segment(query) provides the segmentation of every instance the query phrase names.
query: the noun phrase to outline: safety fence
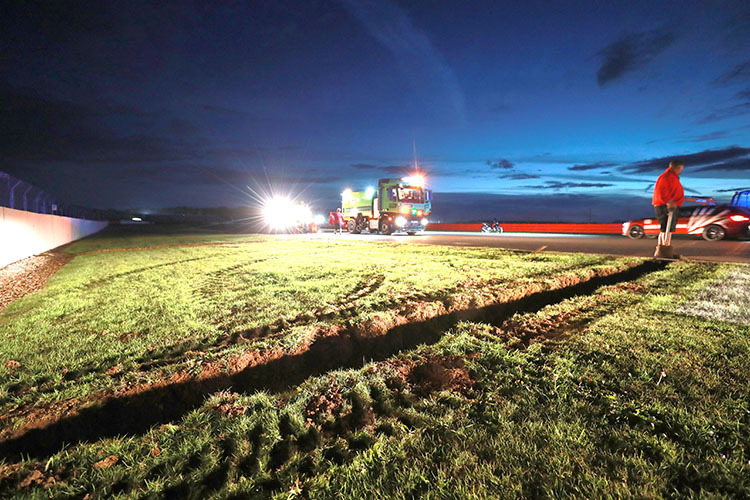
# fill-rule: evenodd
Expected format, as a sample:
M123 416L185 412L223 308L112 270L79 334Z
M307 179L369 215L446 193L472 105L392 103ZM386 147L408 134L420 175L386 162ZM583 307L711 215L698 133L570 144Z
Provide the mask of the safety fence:
M97 232L107 226L108 213L60 203L56 197L43 190L4 172L0 172L0 268L24 258L44 252Z
M617 223L604 224L582 223L501 223L500 224L504 232L547 233L566 233L589 234L621 234L622 229L622 225ZM468 224L448 224L432 223L427 226L427 230L432 231L480 232L482 227L482 223Z
M106 211L91 209L63 203L55 196L29 183L4 172L0 171L0 207L7 207L13 209L44 214L52 214L81 219L94 220L106 220L110 217Z

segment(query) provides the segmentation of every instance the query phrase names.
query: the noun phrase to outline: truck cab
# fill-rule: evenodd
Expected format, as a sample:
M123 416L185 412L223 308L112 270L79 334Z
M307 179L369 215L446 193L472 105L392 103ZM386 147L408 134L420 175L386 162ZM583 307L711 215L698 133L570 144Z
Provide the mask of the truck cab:
M348 189L342 193L342 211L347 220L347 227L350 233L357 234L364 231L377 232L384 234L391 234L395 232L403 232L412 235L424 230L428 222L427 217L431 211L432 192L424 187L424 178L418 175L398 179L388 178L379 180L377 189L370 188L361 192L354 192Z

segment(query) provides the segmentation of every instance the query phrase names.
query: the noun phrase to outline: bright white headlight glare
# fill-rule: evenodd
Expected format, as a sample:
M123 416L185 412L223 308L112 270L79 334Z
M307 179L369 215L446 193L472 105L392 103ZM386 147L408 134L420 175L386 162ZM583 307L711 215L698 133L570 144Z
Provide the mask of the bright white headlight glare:
M313 217L310 208L305 205L296 205L294 208L294 212L295 218L294 222L301 222L307 224L313 221Z
M395 219L395 223L397 227L404 227L407 223L407 219L402 216L400 216Z
M420 220L421 224L421 225L426 226L428 225L428 219L426 218L424 218Z
M292 227L295 223L298 213L294 205L289 199L281 197L275 197L266 201L263 207L263 216L265 221L271 228L278 229L282 229Z

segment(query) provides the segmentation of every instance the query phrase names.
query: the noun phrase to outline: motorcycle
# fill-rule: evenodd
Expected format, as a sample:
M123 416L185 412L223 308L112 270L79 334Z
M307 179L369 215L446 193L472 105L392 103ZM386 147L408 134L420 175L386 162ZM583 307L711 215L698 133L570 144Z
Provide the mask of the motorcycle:
M488 223L484 222L482 225L481 231L484 233L494 233L501 234L503 231L503 229L498 222Z

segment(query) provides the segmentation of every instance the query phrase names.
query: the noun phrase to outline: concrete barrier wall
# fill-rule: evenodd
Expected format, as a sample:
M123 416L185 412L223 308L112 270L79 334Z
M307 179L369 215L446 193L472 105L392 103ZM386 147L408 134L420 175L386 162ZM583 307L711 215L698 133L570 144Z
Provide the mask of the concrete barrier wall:
M595 224L551 223L503 223L499 223L505 232L563 233L596 234L621 234L622 228L622 224ZM426 230L435 231L465 231L472 232L481 231L482 223L477 224L429 224Z
M21 259L38 254L95 233L106 227L108 223L103 221L93 221L46 214L42 214L0 207L0 268Z

